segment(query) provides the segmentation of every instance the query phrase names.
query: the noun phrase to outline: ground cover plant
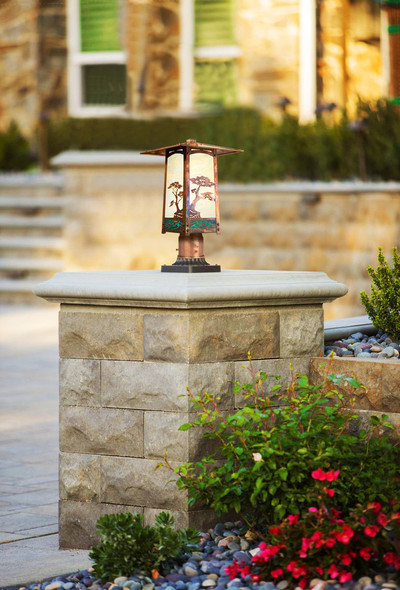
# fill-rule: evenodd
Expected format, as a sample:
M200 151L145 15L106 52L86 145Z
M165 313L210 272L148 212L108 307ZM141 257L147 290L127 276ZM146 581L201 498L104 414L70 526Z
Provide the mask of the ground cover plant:
M354 389L361 387L355 379L327 374L322 383L313 386L305 375L297 378L293 375L288 387L284 388L279 377L269 376L262 371L256 373L250 360L251 383L243 385L236 381L233 393L244 396L245 406L226 416L218 407L219 398L207 392L194 394L187 391L197 418L189 423L182 425L179 429L200 428L207 429L203 436L216 440L219 454L205 457L201 461L185 463L173 470L178 474L177 486L188 491L190 506L200 501L220 512L235 511L252 529L262 533L264 527L305 509L315 488L315 481L308 475L317 469L340 471L341 477L336 483L335 506L346 516L358 505L378 500L386 507L389 500L399 496L400 466L398 448L382 430L392 428L386 416L371 416L368 426L351 430L358 419L354 409ZM348 383L348 392L339 392L335 387L341 379ZM165 463L172 470L166 456ZM267 386L271 378L274 385ZM272 394L267 393L269 386Z
M400 339L400 256L397 251L396 246L392 250L392 260L393 264L390 268L381 248L379 248L378 257L378 265L375 271L371 265L367 269L372 281L370 297L364 290L360 295L362 304L364 305L366 312L375 327L387 333L395 339Z
M91 549L90 557L94 562L94 574L104 580L109 580L119 576L137 571L143 571L148 575L154 570L162 569L164 563L178 558L180 554L199 541L199 536L196 530L190 528L173 530L174 520L172 516L164 511L155 517L155 526L144 526L143 521L143 515L127 513L108 514L100 518L97 523L97 531L102 537L101 544Z

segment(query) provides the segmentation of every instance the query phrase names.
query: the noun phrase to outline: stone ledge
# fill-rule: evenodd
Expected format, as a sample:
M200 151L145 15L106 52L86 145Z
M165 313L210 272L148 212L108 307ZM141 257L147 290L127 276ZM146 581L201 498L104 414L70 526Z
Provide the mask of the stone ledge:
M150 156L143 155L139 152L133 151L99 151L95 150L79 151L70 150L59 154L51 159L51 165L57 167L65 168L76 167L98 167L111 166L115 167L128 166L156 166L164 168L164 160L154 158Z
M191 309L272 306L280 305L285 306L312 304L320 304L331 301L346 294L346 286L331 279L323 272L256 271L248 270L224 270L219 273L190 274L170 273L163 273L155 271L70 272L56 274L52 279L36 286L33 293L49 301L73 304L81 304L182 309Z

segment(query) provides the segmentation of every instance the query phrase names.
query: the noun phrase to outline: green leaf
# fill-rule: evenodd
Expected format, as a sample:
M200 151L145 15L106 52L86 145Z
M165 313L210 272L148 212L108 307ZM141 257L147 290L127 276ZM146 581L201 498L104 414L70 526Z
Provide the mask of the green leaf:
M186 423L179 426L178 430L181 431L186 431L193 427L193 424L191 423Z

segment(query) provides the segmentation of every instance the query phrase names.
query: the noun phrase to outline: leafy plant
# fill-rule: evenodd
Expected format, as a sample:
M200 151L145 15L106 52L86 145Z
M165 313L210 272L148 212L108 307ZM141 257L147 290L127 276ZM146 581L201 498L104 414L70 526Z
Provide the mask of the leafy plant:
M270 376L274 383L269 398L266 392L267 374L261 371L255 374L251 361L249 369L253 383L243 385L235 382L234 393L243 395L246 406L227 416L218 407L218 398L209 393L188 394L197 415L193 422L180 426L181 431L196 427L211 429L204 436L216 440L219 455L210 455L195 463L185 463L173 470L178 474L177 487L188 490L190 505L200 500L220 512L236 510L250 527L260 531L266 523L276 522L289 514L298 513L305 507L314 488L314 482L306 475L315 469L339 469L342 475L336 493L336 504L346 514L358 504L378 499L384 503L399 490L394 478L400 475L398 451L386 436L375 436L382 427L391 427L386 416L372 418L369 427L353 435L348 428L357 418L353 410L354 400L353 391L361 386L353 379L328 374L321 385L311 385L306 377L293 378L286 390L277 376ZM349 388L348 393L340 393L334 388L341 380L347 381ZM167 456L164 463L171 469Z
M391 505L389 512L384 512L379 502L368 503L365 507L360 505L344 519L336 508L327 505L334 502L335 493L334 489L340 470L323 471L319 469L312 471L312 478L318 483L313 503L303 514L291 514L278 525L269 528L267 542L259 544L259 553L253 556L250 566L235 562L225 570L231 578L248 577L255 582L265 579L278 581L282 579L290 580L294 586L307 587L312 578L335 579L342 583L352 580L354 574L370 573L372 563L375 571L385 571L389 565L396 571L400 572L400 559L396 545L400 540L400 503Z
M92 548L89 556L94 562L94 574L102 579L111 579L121 575L129 575L138 570L149 574L152 570L164 567L167 561L176 559L191 545L199 542L199 537L197 531L191 528L173 530L174 520L172 516L166 512L162 512L155 518L155 526L143 526L143 514L120 513L116 514L108 514L98 519L97 524L97 531L102 537L101 545Z
M397 252L397 248L393 247L392 254L393 266L390 268L381 248L379 248L378 259L379 265L375 271L370 265L367 270L373 282L371 286L371 294L369 298L364 290L360 293L361 301L365 308L366 312L373 323L375 327L387 332L394 338L400 338L400 256Z
M0 170L4 171L25 170L32 162L32 158L30 151L29 144L27 140L21 133L16 123L12 122L6 132L0 134Z

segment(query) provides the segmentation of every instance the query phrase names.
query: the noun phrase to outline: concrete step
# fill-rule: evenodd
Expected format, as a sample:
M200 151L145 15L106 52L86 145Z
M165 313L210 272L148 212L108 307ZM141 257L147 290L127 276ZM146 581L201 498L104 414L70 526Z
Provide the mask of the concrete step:
M55 215L43 216L45 215L35 216L7 215L0 215L0 228L49 228L53 229L55 228L60 229L63 227L65 219L62 215Z
M32 210L49 208L50 209L61 209L66 206L68 200L66 197L56 196L25 196L3 195L0 194L0 209L23 209Z
M64 242L63 238L42 236L0 236L0 249L11 250L22 250L26 249L31 250L52 250L62 252L64 248Z
M0 258L0 271L26 270L29 271L58 271L63 269L63 263L61 259L51 258L39 258L35 259L29 258L13 258Z
M44 300L38 297L33 294L33 288L39 283L49 278L47 275L43 277L37 277L34 279L14 279L0 278L0 303L5 304L31 304L38 305L43 304Z

